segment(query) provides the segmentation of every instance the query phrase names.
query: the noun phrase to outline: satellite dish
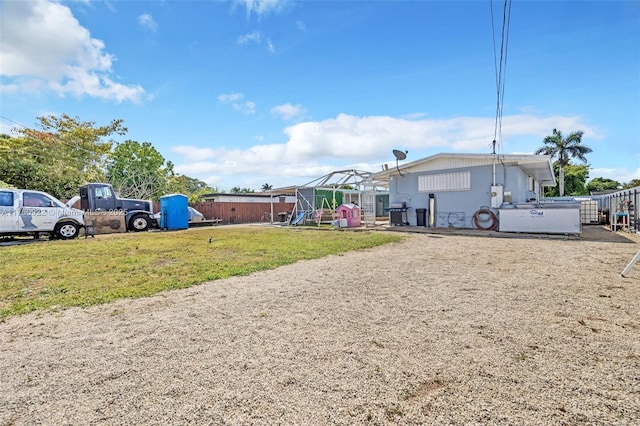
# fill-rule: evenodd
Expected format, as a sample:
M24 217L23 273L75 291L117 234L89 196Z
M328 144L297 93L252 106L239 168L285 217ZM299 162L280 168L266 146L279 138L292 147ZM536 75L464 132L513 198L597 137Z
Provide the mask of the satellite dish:
M398 173L400 176L404 176L401 172L399 168L398 161L401 160L405 160L406 158L406 153L407 155L408 151L402 151L394 149L393 152L393 153L396 158L396 166Z
M393 153L397 160L405 160L406 158L406 153L407 155L408 151L402 151L394 149L393 152Z

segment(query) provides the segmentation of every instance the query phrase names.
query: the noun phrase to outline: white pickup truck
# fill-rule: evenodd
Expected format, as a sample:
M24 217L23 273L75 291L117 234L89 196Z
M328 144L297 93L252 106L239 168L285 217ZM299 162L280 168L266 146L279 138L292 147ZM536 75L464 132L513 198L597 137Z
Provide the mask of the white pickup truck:
M41 234L48 234L53 238L72 239L77 237L80 229L84 226L83 211L76 209L70 208L49 194L37 191L18 189L0 188L0 237L9 236L31 235L37 238Z

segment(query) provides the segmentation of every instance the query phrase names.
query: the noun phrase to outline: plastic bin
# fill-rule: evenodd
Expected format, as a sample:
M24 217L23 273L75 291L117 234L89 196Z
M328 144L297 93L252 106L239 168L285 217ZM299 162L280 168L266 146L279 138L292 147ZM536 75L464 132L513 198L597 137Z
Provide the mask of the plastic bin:
M426 217L426 215L427 209L421 208L417 208L416 210L417 222L417 226L427 226Z

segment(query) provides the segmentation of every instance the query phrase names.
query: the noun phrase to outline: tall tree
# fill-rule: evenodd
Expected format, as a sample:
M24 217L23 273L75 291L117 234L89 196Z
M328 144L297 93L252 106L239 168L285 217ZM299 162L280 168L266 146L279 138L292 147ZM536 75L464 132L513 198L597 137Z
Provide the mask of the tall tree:
M41 138L46 141L51 141L54 147L59 148L66 153L69 162L91 180L93 176L102 178L106 158L111 150L114 140L102 140L112 134L125 135L128 129L122 125L123 119L112 120L110 124L97 127L95 122L83 122L77 117L62 114L60 117L53 115L39 117L41 130L26 129L24 133L28 136Z
M270 190L274 187L270 184L268 183L266 183L261 186L262 192L265 192Z
M200 201L200 196L207 194L218 192L217 188L210 187L206 182L184 175L175 175L170 178L169 183L168 192L173 193L179 193L187 195L189 202L194 203Z
M76 194L80 185L88 181L98 181L103 179L105 161L113 143L109 137L114 134L124 135L127 130L122 124L122 120L113 120L109 125L97 126L95 122L84 122L64 114L60 116L53 115L38 117L36 128L19 128L14 130L18 136L14 137L3 134L0 138L0 179L17 187L46 191L59 198L69 198Z
M44 152L37 141L30 141L23 137L14 137L4 134L0 136L0 180L19 188L30 189L37 189L49 192L51 188L45 188L41 186L38 177L38 173L41 169L45 169L41 175L46 173L50 167L42 163L50 159L40 154Z
M565 195L578 196L588 195L588 191L586 185L586 183L589 177L589 170L590 166L588 164L582 165L577 165L571 163L565 166L564 174L565 182ZM560 165L556 162L558 169Z
M197 179L189 177L190 176L176 174L170 178L169 183L169 191L175 193L189 194L194 193L200 190L209 187L207 183Z
M553 158L557 158L559 169L559 195L564 197L565 191L564 170L572 158L576 158L584 163L587 161L585 155L593 151L590 148L582 144L583 131L576 131L571 133L565 138L560 131L554 128L552 135L544 137L543 144L545 145L534 152L538 155L542 154L551 156Z
M106 175L107 179L121 196L142 199L153 199L158 200L161 196L166 194L169 187L170 179L174 176L173 165L170 161L165 161L164 157L148 142L140 143L136 141L128 140L114 147L107 164L107 170Z
M248 188L241 188L238 186L234 186L236 187L231 188L231 193L236 194L246 194L255 193L255 190Z
M586 186L586 182L589 176L589 165L578 165L570 163L565 168L565 195L576 196L588 195L588 191ZM545 187L545 196L550 197L556 197L560 196L558 185L551 187ZM557 160L553 165L555 175L559 176L559 163Z

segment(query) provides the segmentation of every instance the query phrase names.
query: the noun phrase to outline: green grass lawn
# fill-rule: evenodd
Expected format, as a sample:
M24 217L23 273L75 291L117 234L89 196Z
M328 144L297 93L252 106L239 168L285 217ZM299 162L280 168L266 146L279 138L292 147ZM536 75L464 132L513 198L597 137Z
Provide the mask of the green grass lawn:
M320 231L316 229L245 227L216 227L172 232L151 232L136 234L101 235L94 238L0 247L0 319L39 310L52 310L106 303L119 299L148 296L165 290L183 288L209 281L274 268L303 259L311 259L380 245L400 240L401 236L370 232Z

